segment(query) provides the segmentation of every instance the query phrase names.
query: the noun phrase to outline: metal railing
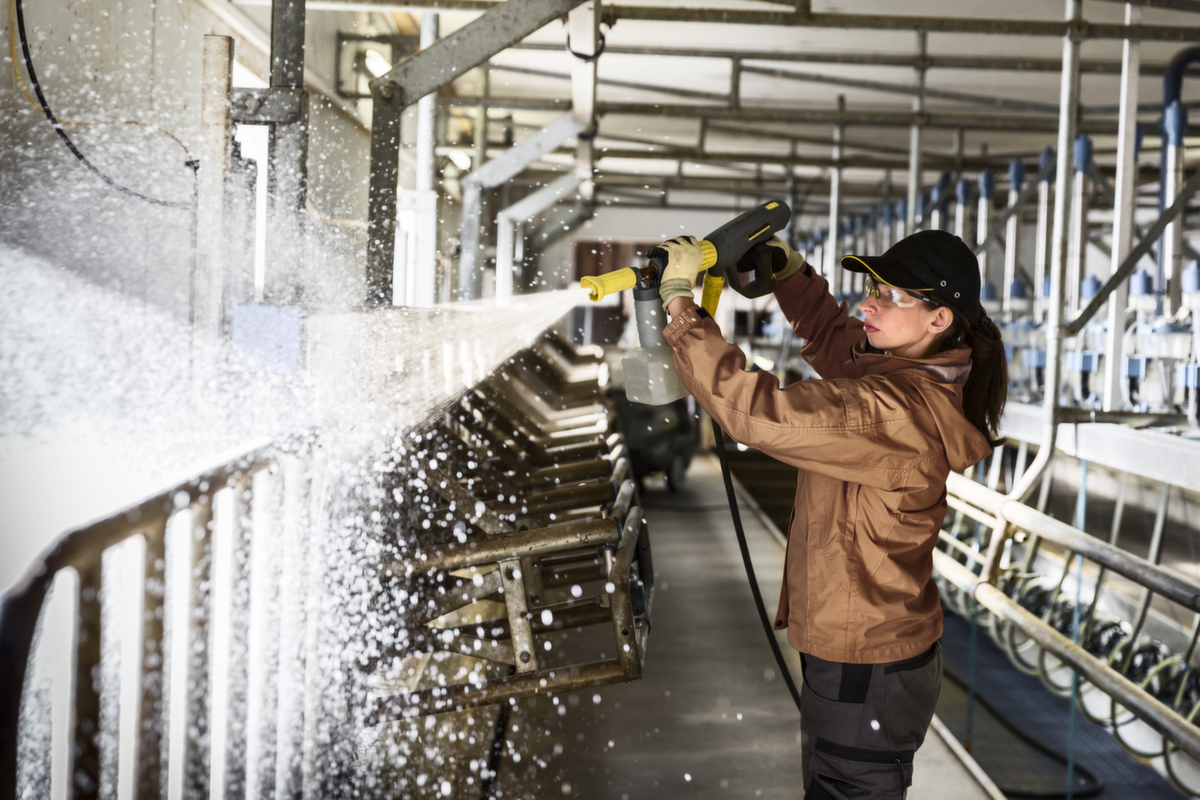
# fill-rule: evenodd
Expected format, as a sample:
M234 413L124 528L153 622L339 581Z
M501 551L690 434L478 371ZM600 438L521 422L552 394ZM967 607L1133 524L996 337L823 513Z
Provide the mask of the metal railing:
M1106 541L1044 513L1054 473L1045 472L1037 509L996 491L1006 471L1011 470L1010 482L1018 482L1028 456L1028 444L998 448L988 464L976 467L978 480L952 473L948 482L950 512L933 558L947 605L989 633L1018 669L1037 676L1052 693L1073 698L1081 714L1109 728L1123 748L1140 760L1161 759L1168 778L1180 792L1200 797L1200 729L1194 723L1200 711L1200 671L1193 662L1200 631L1200 584L1159 564L1172 486L1162 482L1146 559L1119 547L1129 473L1119 470L1111 533ZM1154 599L1194 621L1178 640L1187 642L1178 653L1146 629ZM1075 523L1083 524L1088 498L1088 461L1081 461Z
M68 797L96 797L113 789L118 769L140 799L168 796L181 786L184 797L207 797L221 785L225 796L320 796L335 782L370 779L372 766L362 752L364 735L398 736L388 724L432 713L467 728L471 709L490 706L502 737L509 700L637 679L643 672L654 584L649 536L621 434L612 429L599 356L546 339L458 398L435 424L389 443L387 468L380 461L351 479L315 446L305 455L289 454L263 441L129 508L65 534L0 605L0 799L50 795L52 781L68 776ZM32 724L44 725L49 710L28 677L47 638L70 637L73 656L69 692L55 685L53 695L70 703L69 764L50 767L50 755L30 747ZM50 631L44 609L58 574L77 573L72 631ZM563 637L587 629L600 653L580 659L581 648L551 652ZM127 609L114 599L114 590L140 595L140 616L126 629L110 623ZM144 555L133 575L109 555L129 541L144 541ZM460 789L471 784L464 761L447 779ZM136 638L137 664L118 663ZM121 696L137 696L132 715Z
M76 618L69 740L71 757L69 797L98 796L101 783L101 684L103 593L106 583L130 577L106 574L101 562L107 550L136 537L143 542L140 643L142 655L134 675L141 692L134 719L122 722L134 731L134 784L139 798L165 797L167 775L164 748L169 693L166 653L171 649L163 632L169 615L168 592L188 606L187 689L183 762L187 785L205 795L209 788L209 695L213 650L208 648L212 615L215 501L221 492L230 492L232 502L225 507L236 544L244 545L250 534L250 515L285 515L283 508L267 509L262 502L248 503L252 485L279 479L266 475L279 460L269 445L259 445L135 505L64 534L0 604L0 772L0 799L16 798L22 765L18 763L23 694L33 643L48 595L58 573L69 570L78 575L78 588L72 600ZM185 527L176 544L189 548L189 571L184 575L169 575L167 560L167 530L178 521ZM248 594L237 591L230 617L234 641L244 648L249 637ZM228 740L225 787L244 785L246 762L237 737ZM33 796L49 796L50 786L31 786ZM245 670L227 676L227 680L246 680ZM237 568L240 574L250 566L243 561ZM171 586L178 576L187 585Z

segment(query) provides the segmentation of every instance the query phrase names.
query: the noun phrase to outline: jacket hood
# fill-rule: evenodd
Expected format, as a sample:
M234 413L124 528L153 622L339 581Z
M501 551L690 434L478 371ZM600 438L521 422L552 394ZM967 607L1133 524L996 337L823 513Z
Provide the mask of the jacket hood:
M960 472L977 463L993 451L986 438L962 413L963 388L972 368L969 347L960 347L923 359L911 359L869 350L864 339L851 349L851 359L860 377L871 375L890 375L908 380L929 408L942 440L951 469Z

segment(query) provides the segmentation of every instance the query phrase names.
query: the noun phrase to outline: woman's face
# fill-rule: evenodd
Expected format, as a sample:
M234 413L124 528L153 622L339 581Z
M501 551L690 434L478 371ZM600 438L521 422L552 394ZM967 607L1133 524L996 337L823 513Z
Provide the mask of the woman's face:
M897 306L868 294L859 305L864 317L864 328L870 344L877 349L888 351L893 355L909 358L923 358L929 353L937 336L949 327L953 312L945 306L935 307L927 303L919 301L908 307Z

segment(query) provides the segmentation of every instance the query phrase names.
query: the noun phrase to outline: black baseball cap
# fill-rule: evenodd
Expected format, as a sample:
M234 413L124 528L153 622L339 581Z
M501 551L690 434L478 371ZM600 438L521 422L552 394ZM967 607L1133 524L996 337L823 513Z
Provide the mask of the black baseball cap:
M980 302L981 282L978 261L973 251L961 238L942 230L923 230L904 238L879 256L844 255L841 259L842 268L853 272L870 274L883 283L909 291L929 292L973 325L978 322L984 311Z

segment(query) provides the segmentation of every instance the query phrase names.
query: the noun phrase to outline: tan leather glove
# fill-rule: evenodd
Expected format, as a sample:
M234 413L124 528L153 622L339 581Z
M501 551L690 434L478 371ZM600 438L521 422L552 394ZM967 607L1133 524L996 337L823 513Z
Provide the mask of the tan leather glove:
M709 242L699 241L693 236L681 236L667 241L658 247L668 253L668 262L660 278L660 295L665 310L675 297L686 296L694 299L693 290L699 273L716 264L716 250Z

